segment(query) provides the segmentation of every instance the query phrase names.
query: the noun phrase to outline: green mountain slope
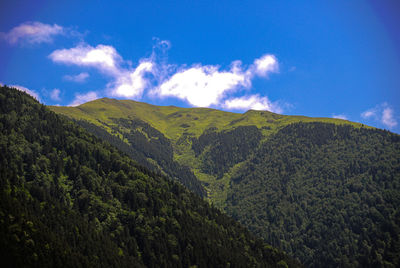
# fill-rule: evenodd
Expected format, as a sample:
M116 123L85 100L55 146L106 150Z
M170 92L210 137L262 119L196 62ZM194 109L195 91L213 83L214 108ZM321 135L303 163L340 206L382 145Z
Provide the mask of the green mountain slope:
M311 267L323 267L352 266L369 267L398 265L400 224L400 198L399 135L344 120L280 115L263 111L249 111L243 114L239 114L201 108L160 107L137 102L101 99L76 107L51 107L54 111L91 124L124 142L128 148L140 139L129 139L129 132L141 131L144 136L149 137L148 131L131 122L141 122L150 126L168 139L172 147L174 160L181 166L188 166L207 191L207 197L213 204L227 212L268 242L289 252ZM150 151L149 146L143 146L142 152ZM156 163L163 159L150 158Z
M400 260L400 136L383 131L319 123L297 123L285 127L263 144L257 152L232 179L226 211L267 241L301 259L307 267L399 267Z
M49 106L50 109L73 118L83 119L103 127L107 124L113 124L113 118L137 118L143 120L162 133L169 139L176 142L185 133L198 137L207 129L214 127L219 131L233 129L239 126L243 126L254 125L260 128L264 126L268 126L272 129L295 122L324 122L340 124L350 124L354 126L362 126L360 124L338 119L328 118L313 118L301 116L288 116L276 114L265 111L257 111L251 110L243 114L227 112L206 108L183 108L172 106L159 106L128 100L120 100L105 98L95 100L76 107Z
M112 134L108 132L103 128L84 120L76 120L77 123L93 134L102 139L107 141L142 165L153 171L160 173L169 177L177 179L187 187L198 194L203 198L206 194L205 189L189 168L178 163L173 157L173 148L170 141L161 133L145 122L137 119L132 120L120 118L122 119L113 119L116 125L107 125L111 130Z
M55 114L26 94L15 89L0 87L0 255L3 267L195 267L273 267L298 266L297 262L255 238L239 224L175 182L152 173L115 149L107 143L103 142L72 122Z
M216 206L224 209L231 173L235 171L234 165L228 171L226 166L223 171L226 176L222 176L221 171L217 174L204 171L203 158L207 158L206 161L213 161L208 157L203 155L210 155L206 149L203 154L197 155L193 146L193 140L199 139L204 141L204 135L210 132L226 133L231 136L235 135L236 129L241 126L256 126L262 134L261 140L264 140L284 126L296 122L324 122L338 124L349 124L359 128L363 125L343 120L327 118L312 118L300 116L284 116L265 111L249 111L243 114L233 113L205 108L182 108L171 106L157 106L134 101L103 98L74 107L68 107L50 106L49 108L57 113L65 115L76 120L83 126L97 136L101 131L103 139L106 132L114 137L107 136L107 140L120 149L126 152L134 150L130 155L140 163L157 172L162 173L179 180L190 189L204 196L204 188ZM173 147L163 146L162 151L172 154L175 161L182 169L189 167L196 177L188 176L187 172L180 174L171 172L174 168L168 169L166 163L152 153L148 146L143 146L143 137L132 139L132 134L137 136L146 136L149 143L154 143L155 139L148 138L152 135L148 130L159 133L156 135L165 137ZM115 137L125 142L128 147L116 142ZM245 158L239 156L234 163ZM249 155L255 150L257 146L253 147ZM226 138L219 135L221 141ZM198 180L202 181L203 187L199 184ZM148 126L143 128L140 124Z

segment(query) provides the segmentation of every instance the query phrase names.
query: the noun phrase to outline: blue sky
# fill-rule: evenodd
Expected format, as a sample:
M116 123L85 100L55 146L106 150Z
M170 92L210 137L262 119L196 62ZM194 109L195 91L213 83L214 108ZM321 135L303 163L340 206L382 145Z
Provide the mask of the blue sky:
M263 109L284 114L320 117L340 117L400 133L400 12L400 4L396 0L370 1L176 1L53 1L6 1L1 1L0 32L0 80L1 84L14 85L37 96L41 102L50 105L76 105L100 97L136 100L161 105L174 105L184 107L209 107L242 113L248 109Z

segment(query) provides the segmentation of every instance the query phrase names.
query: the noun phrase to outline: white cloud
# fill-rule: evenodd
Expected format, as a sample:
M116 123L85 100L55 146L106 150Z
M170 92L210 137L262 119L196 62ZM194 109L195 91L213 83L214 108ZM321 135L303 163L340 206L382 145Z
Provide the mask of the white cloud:
M144 89L150 86L149 82L145 77L147 73L152 72L153 66L153 62L149 59L143 59L136 68L126 68L121 66L126 63L118 53L114 47L105 45L99 45L95 47L86 44L82 44L74 48L57 50L53 52L48 56L55 62L95 68L101 72L109 76L113 79L107 86L108 93L113 96L126 97L141 97ZM84 81L89 75L86 73L82 73L74 77L65 76L64 78L74 81Z
M348 120L348 117L347 116L343 114L339 114L337 115L333 114L332 117L333 118L345 120Z
M85 94L77 94L76 93L75 98L72 103L69 104L69 106L77 106L84 103L94 100L99 98L97 93L93 91L92 91Z
M202 65L198 64L188 68L181 68L175 73L165 80L157 87L151 91L151 95L155 95L161 97L175 97L186 101L192 105L198 107L221 106L223 100L228 94L236 91L241 88L251 88L251 79L255 76L267 77L269 73L278 71L278 63L276 59L273 55L267 54L255 60L247 69L243 69L241 61L233 61L229 70L220 70L220 66L210 65Z
M392 128L398 125L398 123L395 117L393 108L387 103L385 102L365 111L365 112L361 113L361 117L365 119L372 119L376 121L378 121L385 126L389 128Z
M279 104L271 102L267 97L262 97L257 94L257 95L244 96L242 97L234 98L226 100L222 106L223 108L231 110L265 110L277 113L282 113L283 109Z
M394 117L394 111L392 108L388 107L385 107L382 113L381 122L386 126L390 128L396 127L398 123L397 122Z
M56 24L51 25L47 24L44 24L40 22L26 22L17 26L12 29L7 33L0 33L0 36L11 44L15 44L21 42L25 42L33 44L45 43L49 43L53 41L53 37L56 35L60 35L65 33L64 28Z
M267 77L269 73L274 72L278 72L279 68L279 66L276 57L270 54L267 54L263 56L262 57L255 60L253 66L250 67L249 70L251 73L251 75L255 74L261 77Z
M97 69L110 75L116 75L119 71L119 65L122 61L121 56L117 52L114 47L105 45L99 45L95 47L90 46L85 44L82 44L76 47L68 49L62 49L53 51L49 56L51 60L55 62L67 64L71 64L81 66L93 67Z
M179 71L173 75L166 81L159 86L153 93L161 97L171 96L188 101L191 105L201 107L207 107L211 105L217 105L226 92L234 90L239 85L246 86L246 77L235 64L230 71L219 71L219 66L204 66L198 65L190 68Z
M149 81L145 78L145 74L151 72L153 68L153 63L150 61L144 61L139 64L135 70L131 71L127 71L122 73L118 76L112 91L112 95L126 97L141 97L144 89L149 87Z
M377 110L376 108L371 108L373 109L370 109L366 111L361 114L361 117L365 119L372 118L376 118L377 116L378 111Z
M166 52L171 46L170 42L165 40L155 39L156 43L153 47L153 52L150 57L141 59L136 68L132 68L130 62L123 60L114 47L100 44L95 47L85 44L81 44L73 48L56 50L48 56L52 61L60 63L95 68L112 79L106 86L107 95L126 98L141 98L146 89L149 96L158 97L174 97L186 101L192 106L203 107L221 107L229 94L240 89L247 89L251 87L251 81L255 76L268 77L269 73L278 72L278 62L273 55L267 54L257 59L247 67L242 67L241 61L233 61L228 70L223 70L217 65L205 65L197 64L190 67L171 65L166 62ZM270 110L282 111L271 105L266 97L258 97L260 101L252 104L252 106ZM83 72L77 76L64 76L65 79L75 81L86 78ZM156 55L159 51L162 56Z
M59 101L61 100L60 95L61 91L59 89L55 88L50 94L50 98L55 101Z
M89 76L90 75L86 72L82 72L82 73L75 75L66 75L62 78L65 80L74 82L81 83L85 82L86 80Z
M39 95L36 91L28 89L28 88L18 85L10 85L9 87L18 89L19 90L25 92L33 97L38 100L40 100Z

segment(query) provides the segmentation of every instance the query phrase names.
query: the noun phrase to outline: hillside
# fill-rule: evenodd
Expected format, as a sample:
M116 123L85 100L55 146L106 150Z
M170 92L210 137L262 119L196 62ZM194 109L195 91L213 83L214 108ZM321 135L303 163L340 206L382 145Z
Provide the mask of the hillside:
M149 171L118 151L113 147L95 137L71 121L57 115L23 92L5 87L0 87L0 255L3 267L225 267L297 267L298 263L255 237L239 224L179 184Z
M49 106L49 108L57 113L65 115L76 120L94 134L106 138L121 150L128 152L134 150L132 154L135 160L155 171L166 174L179 180L190 189L203 196L205 188L210 199L217 207L224 208L231 175L229 171L224 172L227 176L221 179L221 173L217 176L206 171L202 165L204 155L196 155L192 147L193 140L199 139L204 140L205 133L216 132L230 136L235 135L238 127L256 126L261 134L261 140L264 140L284 126L296 122L324 122L338 124L349 124L360 128L361 124L351 122L343 120L328 118L313 118L301 116L286 116L264 111L255 111L251 110L243 114L227 112L206 108L182 108L171 106L157 106L129 100L119 100L103 98L74 107ZM195 177L174 173L167 166L164 159L169 159L172 154L174 162L184 169L189 166ZM143 141L155 142L159 143L159 138L151 138L154 133L166 140L167 146L157 145L160 151L170 155L166 157L159 157L150 146L143 146ZM120 140L124 141L127 147L118 143ZM117 141L107 133L120 139ZM203 187L199 184L198 179L202 182ZM220 140L225 140L220 134ZM257 146L252 148L254 152ZM136 138L132 138L133 134Z
M286 126L259 148L254 156L232 177L227 202L227 213L240 221L265 240L301 259L307 267L397 267L400 262L400 136L385 131L319 123L297 123Z
M54 111L73 118L93 132L105 132L110 140L114 138L123 143L120 148L137 148L137 142L144 139L135 138L131 135L150 137L149 129L156 132L171 144L173 158L181 167L188 167L207 192L207 199L247 226L255 233L270 243L281 248L299 258L309 267L349 267L399 266L400 238L400 143L399 135L344 120L280 115L264 111L250 111L240 114L202 108L161 107L132 101L122 101L104 98L75 107L49 107ZM164 173L161 158L151 157L151 146L143 146L140 151L153 163L158 164L158 172ZM179 175L174 177L185 183ZM157 139L149 138L150 144Z

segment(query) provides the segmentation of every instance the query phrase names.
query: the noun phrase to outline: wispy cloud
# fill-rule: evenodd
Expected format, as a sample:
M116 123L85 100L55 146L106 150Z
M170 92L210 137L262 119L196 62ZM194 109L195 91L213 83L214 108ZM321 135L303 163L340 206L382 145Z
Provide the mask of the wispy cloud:
M57 50L51 53L49 57L53 62L94 68L106 75L112 78L112 80L107 86L109 94L114 96L129 97L141 97L142 92L148 85L147 79L145 77L146 73L151 72L153 64L148 60L142 60L136 69L129 67L123 67L127 64L118 53L114 47L105 45L99 45L95 47L86 44L82 44L74 48Z
M378 121L388 128L392 128L398 125L395 114L394 115L394 110L389 104L385 102L365 111L361 113L361 117L365 119L371 119L377 121Z
M10 85L9 87L15 88L21 91L25 92L33 97L38 100L40 100L39 94L35 91L19 85Z
M283 109L278 103L274 103L270 101L267 97L262 97L257 94L257 95L244 96L242 97L234 98L226 100L222 106L224 108L231 110L239 110L241 111L253 109L251 110L266 110L277 113L282 113Z
M394 117L394 110L391 108L389 107L385 107L382 113L382 118L381 116L382 123L390 128L396 127L398 123L397 121Z
M68 105L71 106L77 106L84 103L94 100L99 98L98 94L96 92L92 91L89 92L85 94L75 94L75 99Z
M153 98L173 97L188 102L191 106L202 107L224 107L228 109L240 109L233 106L238 104L240 100L251 108L272 110L278 112L283 111L272 104L267 97L262 97L258 95L240 98L232 102L224 102L228 99L230 94L239 90L251 88L253 77L259 77L268 78L269 74L280 71L277 59L272 54L266 54L259 58L255 59L253 63L247 66L242 66L242 61L233 61L229 67L224 69L217 65L209 65L195 64L190 67L184 65L178 66L167 63L166 51L171 47L170 41L155 39L152 56L140 59L138 64L134 69L130 62L123 59L114 47L100 44L94 47L84 43L72 48L55 50L48 56L52 61L58 63L96 69L112 79L105 87L107 95L118 97L139 99L146 93ZM69 80L75 80L76 76L64 76Z
M336 114L338 115L334 114L333 113L332 118L333 118L345 120L348 120L348 117L346 115L342 114Z
M81 83L85 82L90 75L87 72L83 72L76 75L67 75L63 76L63 79L69 81L74 82Z
M55 89L52 90L50 94L50 98L55 101L59 101L61 100L60 93L61 93L60 89L55 88Z
M379 113L378 107L374 107L376 108L372 108L363 112L362 114L361 112L361 117L365 119L374 118L376 119L378 116L378 111Z
M7 33L0 33L0 37L4 39L11 44L16 44L22 42L30 43L32 44L49 43L53 41L54 36L59 35L65 34L64 28L56 24L50 25L51 24L46 24L39 22L25 22L13 28Z

